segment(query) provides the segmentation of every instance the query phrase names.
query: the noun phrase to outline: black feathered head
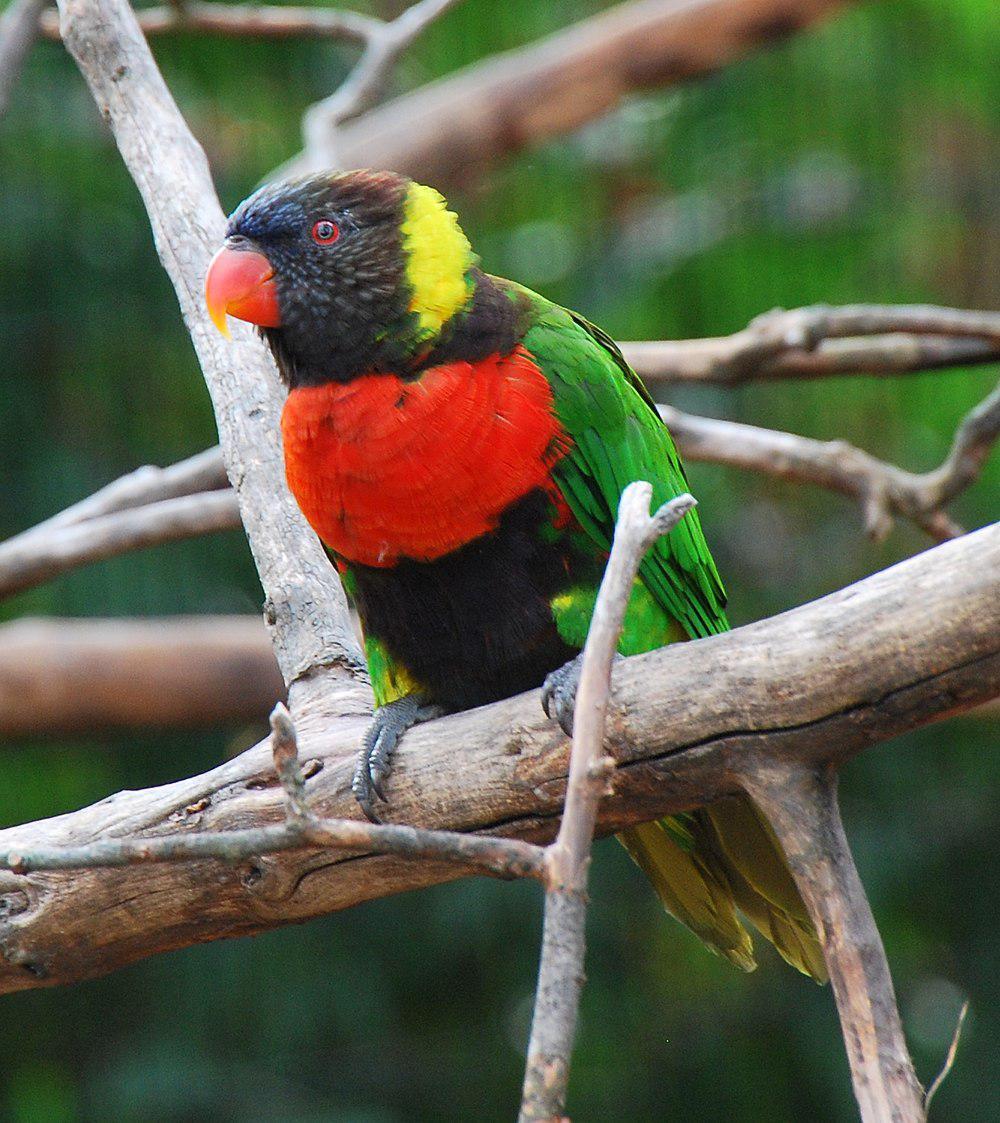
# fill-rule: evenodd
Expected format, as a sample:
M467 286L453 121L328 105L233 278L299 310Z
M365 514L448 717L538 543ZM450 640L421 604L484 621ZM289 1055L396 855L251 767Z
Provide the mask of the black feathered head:
M404 370L433 348L448 321L469 304L473 294L474 255L457 219L438 192L391 172L360 171L336 174L327 173L266 185L243 202L229 218L225 244L210 265L205 292L212 318L224 330L226 314L257 324L272 348L286 382L291 386L352 378L361 373Z

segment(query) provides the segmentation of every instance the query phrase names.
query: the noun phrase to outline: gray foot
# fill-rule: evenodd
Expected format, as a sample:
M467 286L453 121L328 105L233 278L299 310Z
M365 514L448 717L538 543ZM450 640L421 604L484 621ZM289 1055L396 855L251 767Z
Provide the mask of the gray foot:
M582 665L583 656L581 651L576 657L548 675L544 681L541 691L541 701L544 711L549 718L557 722L569 738L573 736L573 721ZM623 658L617 653L614 657L614 664Z
M561 667L549 674L544 681L541 692L541 701L544 712L551 719L557 721L567 736L572 737L575 703L582 663L582 653Z
M391 770L391 757L400 739L412 726L439 716L445 712L442 707L427 703L418 695L413 693L376 709L373 720L363 738L352 782L352 791L366 817L374 823L382 822L374 808L374 798L387 801L382 787Z

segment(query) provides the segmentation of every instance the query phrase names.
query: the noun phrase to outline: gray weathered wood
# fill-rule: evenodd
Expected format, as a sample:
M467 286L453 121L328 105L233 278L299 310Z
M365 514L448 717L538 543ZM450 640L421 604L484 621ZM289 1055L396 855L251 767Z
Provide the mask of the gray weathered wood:
M924 1096L908 1052L885 951L843 829L837 799L837 774L832 767L805 766L798 761L762 756L742 768L744 787L767 816L779 839L820 938L838 1010L855 1093L864 1123L923 1123L926 1117Z
M224 221L204 154L185 124L159 72L126 0L63 0L59 5L62 36L113 131L121 154L141 194L149 216L157 251L172 281L211 394L228 474L237 492L241 513L266 596L265 618L270 628L281 670L288 684L319 667L356 667L358 654L343 593L332 567L284 485L278 421L284 396L273 364L263 345L244 324L235 328L232 342L222 339L209 321L203 298L204 278L210 258L222 240ZM356 690L355 706L364 707L364 693Z
M605 833L735 792L747 753L765 751L806 762L838 763L876 742L1000 695L1000 524L954 540L811 604L720 636L626 660L617 670L607 744L618 762L614 793L602 803L598 829ZM171 947L254 932L460 875L452 866L387 858L299 852L227 868L214 862L74 874L0 875L0 992L87 978ZM435 829L494 830L536 842L553 836L566 785L567 741L541 713L536 691L413 729L402 742L389 788L388 819ZM143 792L125 792L70 815L0 832L0 847L83 843L101 837L244 826L280 820L283 810L266 743L204 775ZM308 700L295 716L312 805L326 817L358 816L350 787L354 753L365 722L324 691Z
M632 92L664 87L702 76L834 14L845 6L845 0L632 0L520 49L497 55L404 96L339 127L336 103L314 107L305 116L306 149L280 170L294 175L329 166L390 168L436 184L467 180L504 156L564 134L616 108Z

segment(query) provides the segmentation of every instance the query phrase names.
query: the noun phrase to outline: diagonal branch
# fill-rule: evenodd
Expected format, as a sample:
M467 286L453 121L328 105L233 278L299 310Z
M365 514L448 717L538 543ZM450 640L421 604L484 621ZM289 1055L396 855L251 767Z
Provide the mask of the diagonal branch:
M419 0L390 23L384 23L369 32L365 51L359 63L334 93L308 110L303 121L303 129L308 143L315 132L317 144L327 140L335 144L337 131L344 122L357 116L376 102L381 94L394 64L427 27L457 4L460 0ZM336 165L339 161L332 159L329 164Z
M20 535L6 541L2 547L11 546L31 535L79 523L83 521L164 500L227 487L228 483L220 449L216 446L165 468L145 465L121 477Z
M704 75L821 20L845 6L845 0L631 0L531 45L483 61L339 126L335 115L315 107L306 113L306 148L275 174L299 174L333 166L387 168L439 185L472 177L501 158L573 130L617 107L630 93L672 85Z
M1000 696L1000 531L998 524L936 547L821 600L733 632L623 661L617 669L606 740L617 762L614 792L603 800L597 817L600 834L683 810L738 792L740 768L760 750L809 766L836 766L871 744ZM206 940L251 933L457 876L453 867L370 856L299 853L248 860L232 870L203 862L86 873L0 875L0 992L89 978L160 951ZM567 741L541 712L537 690L509 700L419 726L405 737L387 793L392 821L432 829L498 833L538 843L552 837L566 787ZM284 815L265 744L201 776L147 791L125 792L69 815L0 832L0 850L23 852L38 846L79 845L110 837L163 835L264 825ZM331 818L357 815L350 788L353 760L367 717L346 715L339 699L318 692L304 703L295 719L313 807Z
M857 1099L864 1123L921 1123L925 1118L924 1097L907 1048L883 945L845 835L837 801L837 779L835 771L774 756L748 761L742 772L744 788L766 815L776 833L820 939L838 1009Z
M797 482L807 482L851 496L862 502L867 533L881 541L892 528L894 514L910 518L938 541L963 533L942 508L979 476L982 465L1000 435L1000 387L969 413L959 426L949 455L940 467L926 473L912 473L879 459L841 440L823 441L746 424L691 415L664 405L658 407L685 459L717 463L772 475Z
M180 496L53 528L46 531L37 528L0 545L0 586L5 596L13 594L90 563L155 545L238 527L240 519L236 493L227 489Z
M265 614L285 681L291 685L317 668L330 668L333 673L316 676L302 689L338 688L352 707L367 706L367 697L335 668L358 668L359 656L342 590L331 566L284 485L278 434L282 393L269 355L248 328L238 328L231 343L224 343L210 323L203 302L203 280L211 254L225 226L205 158L178 111L126 0L61 0L60 11L63 38L114 131L119 150L144 200L160 257L173 283L213 400L224 457L266 596Z

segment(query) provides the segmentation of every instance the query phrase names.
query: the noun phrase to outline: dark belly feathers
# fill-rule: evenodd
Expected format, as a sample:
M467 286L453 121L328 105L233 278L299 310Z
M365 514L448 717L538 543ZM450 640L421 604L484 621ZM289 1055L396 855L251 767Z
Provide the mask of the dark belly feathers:
M355 600L367 634L380 640L389 656L403 665L426 690L431 699L451 709L462 709L492 701L540 685L545 675L576 654L558 635L552 616L550 599L571 582L569 555L543 537L543 528L552 521L552 502L540 488L513 504L503 515L496 530L431 563L402 560L391 569L351 565Z

